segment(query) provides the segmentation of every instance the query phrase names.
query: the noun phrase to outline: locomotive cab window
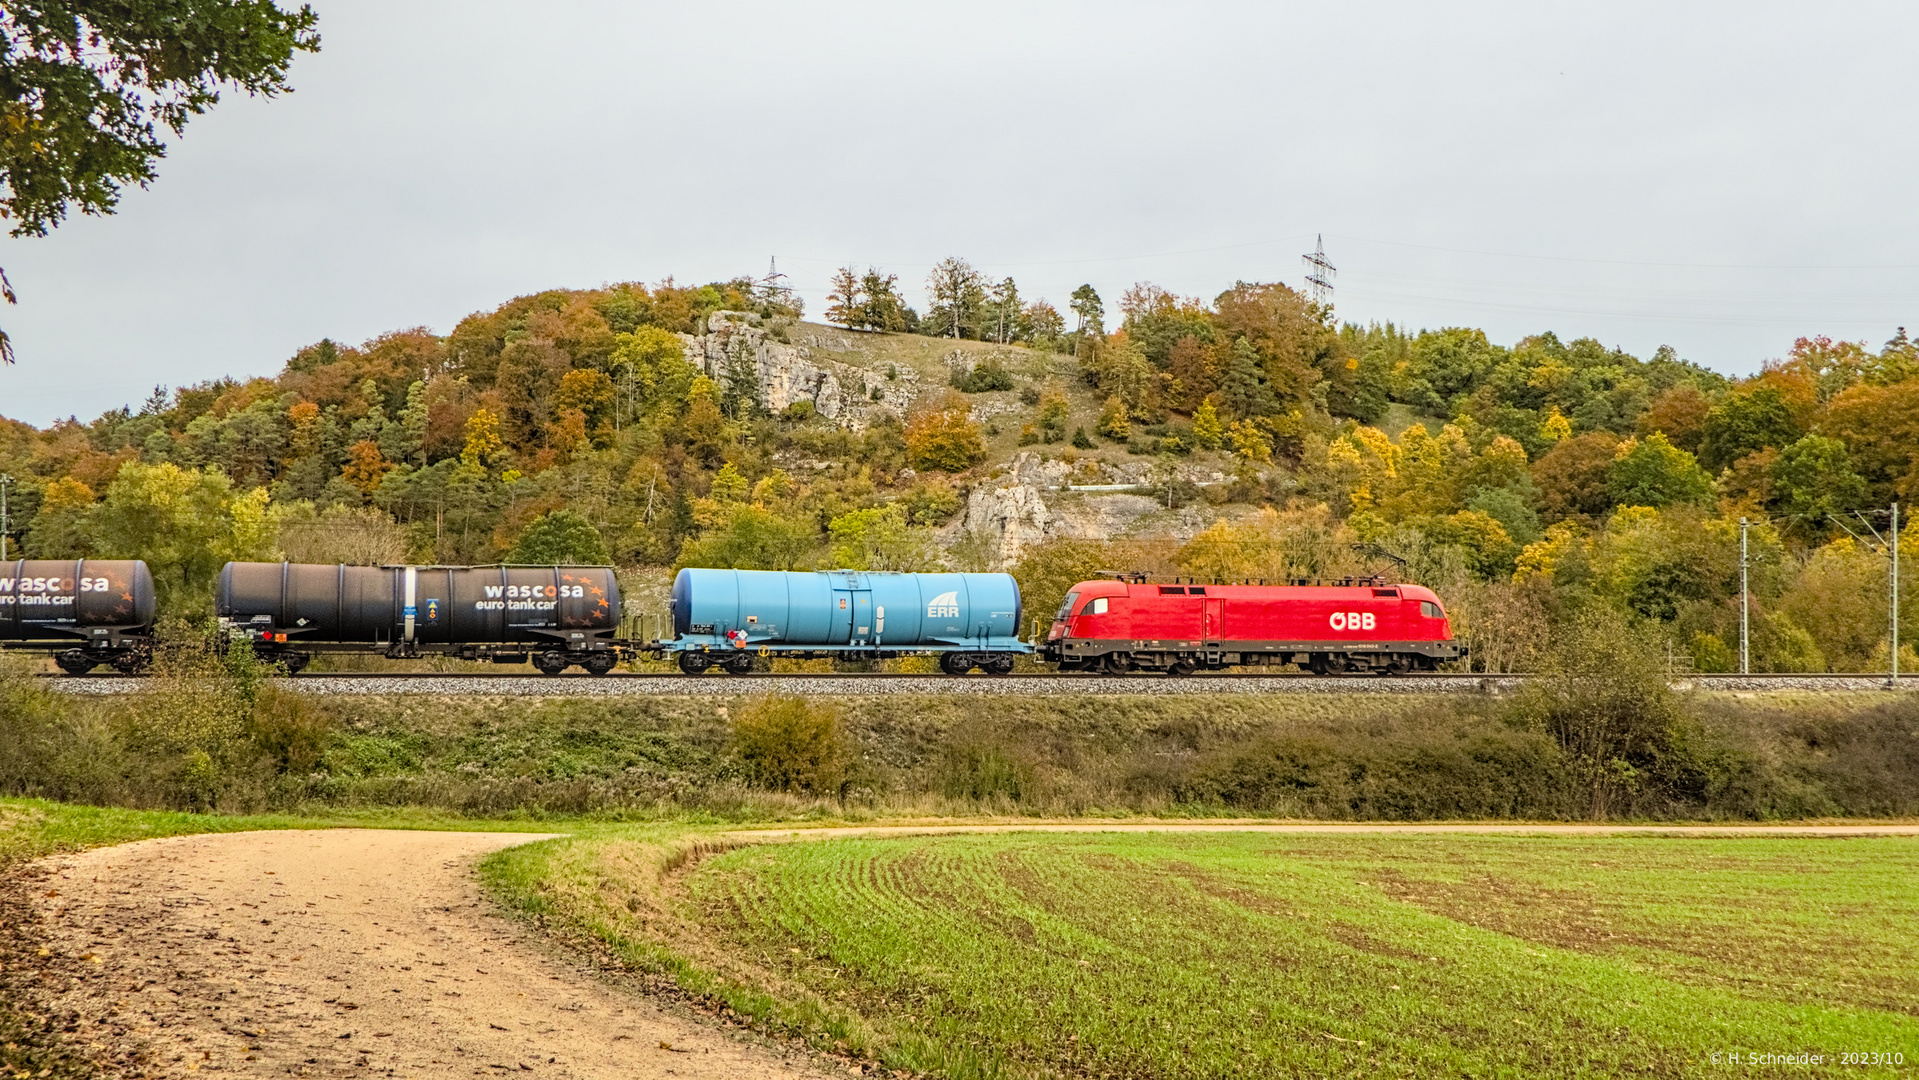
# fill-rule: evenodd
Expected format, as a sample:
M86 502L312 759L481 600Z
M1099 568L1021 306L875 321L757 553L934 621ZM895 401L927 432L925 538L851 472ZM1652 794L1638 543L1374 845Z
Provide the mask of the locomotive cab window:
M1094 615L1105 614L1108 609L1108 599L1104 597L1098 597L1089 602L1083 610L1081 614Z
M1060 608L1055 616L1056 620L1063 620L1070 616L1078 597L1078 592L1069 592L1065 597Z
M1444 613L1438 604L1430 601L1422 601L1420 606L1421 610L1421 615L1428 618L1440 618L1444 617Z

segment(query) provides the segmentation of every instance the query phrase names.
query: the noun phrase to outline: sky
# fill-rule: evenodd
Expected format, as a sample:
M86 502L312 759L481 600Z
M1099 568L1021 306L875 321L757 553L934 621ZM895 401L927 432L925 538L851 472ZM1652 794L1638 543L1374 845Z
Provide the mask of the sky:
M0 370L0 414L38 424L142 401L155 386L276 372L297 349L327 336L349 344L413 325L445 333L464 315L543 288L763 275L774 257L817 318L835 266L880 267L918 300L930 265L953 254L1062 308L1077 285L1091 282L1109 302L1139 280L1208 299L1237 280L1303 283L1302 257L1323 235L1340 319L1424 328L1476 325L1503 344L1546 329L1648 356L1660 345L1727 374L1749 373L1811 334L1882 344L1902 324L1919 331L1919 6L1906 3L1110 3L822 4L315 0L324 48L294 60L291 93L272 100L230 96L174 141L149 190L128 190L115 216L71 219L47 238L0 240L0 259L21 301L0 311L19 363Z

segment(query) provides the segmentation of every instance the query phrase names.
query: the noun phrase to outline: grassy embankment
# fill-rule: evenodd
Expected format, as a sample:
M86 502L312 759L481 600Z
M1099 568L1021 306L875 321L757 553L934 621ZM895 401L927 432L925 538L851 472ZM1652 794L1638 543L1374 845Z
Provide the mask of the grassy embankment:
M1192 1077L1302 1075L1519 1076L1898 1074L1919 1062L1919 949L1909 931L1919 917L1919 843L1909 839L1419 837L1032 833L804 842L739 848L658 836L559 841L501 852L484 869L501 893L544 921L595 938L627 963L744 1021L937 1077ZM1828 1054L1823 1066L1714 1064L1712 1054ZM1833 1054L1903 1054L1904 1068L1842 1066Z
M771 791L742 749L737 721L762 705L749 684L707 679L703 694L661 698L323 697L229 677L157 679L140 693L97 698L70 696L18 676L0 679L0 792L103 805L318 815L409 807L484 818L590 817L617 820L753 821L917 815L1245 815L1366 820L1577 819L1595 816L1579 746L1516 700L1463 695L873 696L807 702L838 748L836 768ZM1892 694L1692 695L1658 725L1653 743L1604 779L1618 790L1604 814L1646 820L1762 820L1919 815L1919 697Z

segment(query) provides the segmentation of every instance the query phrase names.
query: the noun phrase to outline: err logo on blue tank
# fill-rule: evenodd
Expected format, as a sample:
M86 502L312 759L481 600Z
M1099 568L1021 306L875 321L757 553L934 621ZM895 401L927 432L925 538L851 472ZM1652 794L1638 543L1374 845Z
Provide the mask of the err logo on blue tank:
M927 617L938 618L943 617L956 619L959 615L959 604L956 590L943 593L933 598L929 603L927 609Z

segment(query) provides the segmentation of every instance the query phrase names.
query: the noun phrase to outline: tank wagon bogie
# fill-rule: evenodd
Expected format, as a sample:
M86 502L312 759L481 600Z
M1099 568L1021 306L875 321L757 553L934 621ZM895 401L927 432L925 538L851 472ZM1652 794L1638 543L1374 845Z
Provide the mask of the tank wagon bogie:
M221 573L216 596L217 613L234 639L250 642L257 652L297 672L318 652L375 652L394 659L436 655L501 663L532 662L540 671L554 675L575 664L596 675L611 671L622 657L614 636L620 624L620 594L612 567L538 566L362 566L276 563L228 563Z
M673 655L682 671L695 675L716 667L733 674L751 671L756 658L871 660L935 653L944 672L959 675L975 667L994 674L1010 673L1018 656L1030 654L1033 647L1017 639L1022 609L1017 583L1007 574L896 573L837 570L812 573L689 568L677 574L672 593L673 640L652 643L657 656Z
M67 674L82 674L103 663L129 674L143 669L151 659L156 600L153 580L147 564L139 560L21 560L0 563L0 647L52 652L55 663Z
M1119 672L1145 670L1182 674L1227 667L1299 664L1319 674L1431 672L1439 663L1465 656L1467 649L1453 640L1450 624L1437 596L1423 586L1383 584L1297 586L1165 584L1118 580L1083 581L1068 593L1041 649L1042 657L1066 670Z

